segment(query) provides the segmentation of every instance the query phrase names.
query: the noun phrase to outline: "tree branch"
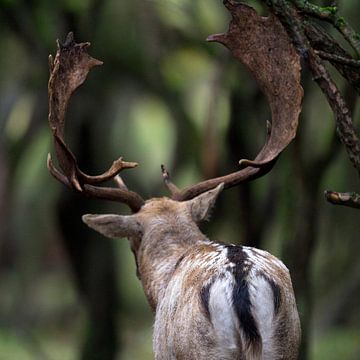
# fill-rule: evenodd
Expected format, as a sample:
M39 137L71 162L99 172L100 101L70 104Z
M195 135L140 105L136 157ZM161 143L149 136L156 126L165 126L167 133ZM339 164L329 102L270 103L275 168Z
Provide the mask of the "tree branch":
M325 196L326 200L333 204L346 206L349 207L360 209L360 195L354 192L341 193L327 190L326 192L325 190Z
M299 52L305 60L315 80L323 92L334 114L337 128L337 133L341 141L345 145L349 158L360 176L360 142L355 130L352 119L351 113L346 103L337 86L330 76L321 59L315 52L305 34L303 20L295 7L285 0L264 0L273 13L279 18Z
M323 7L312 4L305 0L293 0L293 2L297 8L297 9L310 16L315 17L328 22L332 24L343 36L346 40L353 48L357 54L357 56L360 56L360 36L349 24L344 18L337 15L338 7L334 6Z
M344 65L348 65L354 67L360 67L360 62L359 60L355 60L351 58L344 57L334 54L328 53L324 51L320 50L315 50L315 53L321 57L322 59L327 60L332 62L336 62Z
M312 47L316 50L328 53L340 58L352 59L351 55L339 45L337 41L320 26L312 21L305 19L303 23L305 33ZM327 59L348 82L350 84L351 84L358 94L360 94L360 73L358 68L348 65L343 62L339 62L329 58Z

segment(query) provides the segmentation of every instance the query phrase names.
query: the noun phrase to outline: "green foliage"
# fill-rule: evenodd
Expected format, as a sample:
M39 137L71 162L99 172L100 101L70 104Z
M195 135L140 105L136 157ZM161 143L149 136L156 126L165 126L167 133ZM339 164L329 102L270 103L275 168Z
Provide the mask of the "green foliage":
M323 7L319 7L319 10L322 12L329 12L334 15L337 13L338 9L338 7L336 6L327 6Z
M343 17L339 17L336 22L336 26L340 28L341 28L345 25L346 21L345 23L345 18Z
M350 360L355 360L359 358L360 354L360 332L358 328L338 328L338 329L331 331L327 334L316 340L312 355L314 360L320 360L324 359L331 360L343 359Z

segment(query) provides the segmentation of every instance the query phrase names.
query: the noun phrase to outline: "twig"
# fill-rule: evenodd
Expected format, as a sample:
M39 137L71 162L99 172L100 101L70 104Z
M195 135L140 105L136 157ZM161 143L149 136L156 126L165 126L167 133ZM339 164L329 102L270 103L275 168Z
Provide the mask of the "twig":
M354 192L341 193L327 190L326 192L325 190L325 196L326 200L333 204L346 206L349 207L360 209L360 195Z
M348 58L333 54L320 50L315 50L315 53L321 57L322 59L327 60L333 62L335 62L354 67L360 67L360 62L359 60L355 60L351 58Z
M321 19L326 19L337 14L338 9L337 6L326 6L326 7L315 5L311 3L310 3L306 0L293 0L293 2L296 6L299 9L305 13L311 15L315 16Z
M320 26L313 21L303 19L303 22L305 34L309 41L312 47L316 50L324 51L324 52L339 56L343 58L352 58L350 54L346 50L341 47L337 41ZM330 60L331 63L338 71L357 92L360 96L360 73L358 68L354 67Z
M359 57L360 55L360 36L349 24L343 17L337 15L338 8L335 6L323 7L315 5L310 3L306 0L293 0L293 2L297 8L299 10L310 16L316 17L320 19L328 22L332 24L343 36L353 48L356 52Z

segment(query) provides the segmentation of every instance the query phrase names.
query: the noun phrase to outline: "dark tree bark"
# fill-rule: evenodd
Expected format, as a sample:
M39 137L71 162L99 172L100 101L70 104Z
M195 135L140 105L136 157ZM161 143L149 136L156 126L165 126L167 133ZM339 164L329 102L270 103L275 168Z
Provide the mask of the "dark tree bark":
M241 240L243 245L261 248L263 242L264 234L271 223L274 212L275 203L273 199L276 195L276 188L273 186L276 179L273 178L275 172L272 172L267 194L260 202L256 197L253 182L243 184L236 190L238 197L240 223L234 219L235 222L240 226L239 230L242 235ZM256 109L264 109L264 98L259 90L254 95L247 98L239 94L239 91L233 90L231 94L230 103L230 123L227 135L227 143L229 147L229 154L232 164L236 164L240 155L256 153L256 146L250 142L256 140L248 136L249 132L249 119L266 116L256 111Z

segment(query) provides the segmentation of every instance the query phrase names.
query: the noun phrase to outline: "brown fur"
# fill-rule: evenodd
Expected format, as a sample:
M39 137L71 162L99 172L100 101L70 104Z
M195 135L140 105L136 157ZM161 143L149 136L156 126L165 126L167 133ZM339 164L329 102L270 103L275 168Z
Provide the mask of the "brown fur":
M290 278L287 270L281 262L270 254L251 248L229 247L211 242L200 231L196 223L207 217L221 189L219 187L187 202L179 202L166 198L148 200L138 213L130 216L102 215L86 215L83 220L90 226L110 237L128 236L137 261L138 270L146 297L155 314L154 339L155 360L225 360L229 359L253 360L257 359L272 360L282 359L295 360L300 337L299 321ZM246 296L248 290L251 296L246 300L239 299L235 301L245 307L239 311L255 312L254 305L262 307L251 302L263 300L253 298L258 279L271 279L263 292L269 296L264 306L269 306L275 293L270 292L275 289L279 297L278 308L274 314L272 334L269 338L271 358L265 352L261 355L264 345L261 340L249 343L244 339L248 327L262 325L262 317L254 312L254 324L250 323L244 328L240 322L231 297L235 296L232 289L238 286L235 276L244 276L247 286L237 296ZM235 248L235 257L228 258L226 254Z

